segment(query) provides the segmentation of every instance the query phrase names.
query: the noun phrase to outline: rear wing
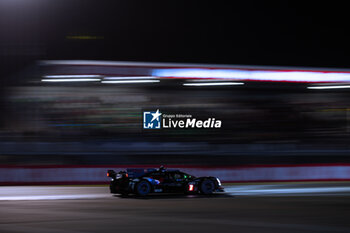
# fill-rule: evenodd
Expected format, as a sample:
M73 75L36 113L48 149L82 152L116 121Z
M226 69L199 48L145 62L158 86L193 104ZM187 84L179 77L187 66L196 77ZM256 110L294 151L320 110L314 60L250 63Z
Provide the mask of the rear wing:
M140 177L144 175L149 172L156 171L158 170L154 168L129 168L128 167L127 172L130 178L135 178Z
M107 172L107 176L115 179L117 176L117 174L124 174L127 176L125 177L134 178L140 177L146 174L147 173L154 171L156 171L159 169L151 168L127 168L126 171L127 172L123 171L118 172L118 173L113 170L108 170Z

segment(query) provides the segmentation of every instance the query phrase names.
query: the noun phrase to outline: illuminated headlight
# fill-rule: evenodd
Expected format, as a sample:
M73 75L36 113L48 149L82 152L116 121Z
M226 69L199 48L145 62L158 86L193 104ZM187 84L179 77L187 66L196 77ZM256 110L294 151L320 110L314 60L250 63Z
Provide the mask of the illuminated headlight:
M219 186L221 186L221 182L217 177L216 179L217 181Z

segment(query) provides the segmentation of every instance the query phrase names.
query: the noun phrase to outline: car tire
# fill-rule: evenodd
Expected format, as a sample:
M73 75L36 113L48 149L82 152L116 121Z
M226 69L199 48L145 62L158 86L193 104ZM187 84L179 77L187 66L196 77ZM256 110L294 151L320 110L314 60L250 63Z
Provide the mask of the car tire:
M203 194L207 195L212 194L215 190L215 185L214 181L213 181L209 179L206 179L202 181L200 185L200 190L201 194Z
M145 180L141 180L136 186L135 191L138 196L144 196L148 195L151 191L151 186L149 182Z

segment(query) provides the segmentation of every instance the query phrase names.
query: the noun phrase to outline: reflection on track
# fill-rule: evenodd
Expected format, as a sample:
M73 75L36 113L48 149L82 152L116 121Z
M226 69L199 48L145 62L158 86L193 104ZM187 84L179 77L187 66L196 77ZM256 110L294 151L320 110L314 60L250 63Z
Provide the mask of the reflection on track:
M325 183L317 184L308 184L302 183L304 184L296 184L268 185L238 185L226 187L225 190L226 192L236 196L241 195L247 195L245 196L254 195L269 195L278 196L283 195L283 196L306 195L350 195L350 183L343 183L335 184L331 183L323 184Z
M14 201L33 200L55 200L72 199L70 200L79 199L89 199L106 198L110 196L111 195L103 194L88 194L76 195L72 194L74 195L39 195L19 196L2 196L0 197L0 201Z

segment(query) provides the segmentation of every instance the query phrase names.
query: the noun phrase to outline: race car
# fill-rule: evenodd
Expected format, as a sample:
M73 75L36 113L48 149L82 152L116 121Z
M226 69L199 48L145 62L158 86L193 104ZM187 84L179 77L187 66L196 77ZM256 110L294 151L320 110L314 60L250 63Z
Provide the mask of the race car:
M163 166L158 169L149 168L145 169L136 168L134 169L128 169L125 171L116 172L108 169L107 176L111 178L110 187L110 192L116 194L128 195L129 194L135 194L139 196L145 196L151 193L166 193L203 194L207 195L216 192L223 192L224 190L219 179L215 177L207 176L209 177L196 177L180 171L181 170L167 170Z

